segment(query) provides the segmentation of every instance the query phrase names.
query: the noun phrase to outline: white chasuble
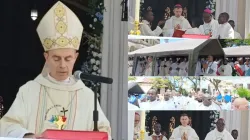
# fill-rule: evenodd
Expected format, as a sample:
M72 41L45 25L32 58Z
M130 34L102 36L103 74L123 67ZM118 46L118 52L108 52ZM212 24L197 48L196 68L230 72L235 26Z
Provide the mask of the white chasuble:
M181 136L182 137L184 133L187 134L188 138L188 140L199 140L199 138L194 129L189 126L183 127L185 126L177 126L179 127L175 128L170 138L168 139L171 140L181 140Z
M224 128L224 131L222 132L217 131L217 128L215 128L215 129L209 132L206 136L205 140L234 140L234 139L230 133L226 130Z
M59 129L60 126L65 130L74 130L93 131L93 121L94 99L94 95L93 91L84 85L81 80L76 81L75 80L72 76L71 80L75 81L71 84L60 84L56 82L51 81L51 78L46 77L46 78L40 75L34 80L28 82L20 88L16 98L11 107L7 113L0 122L0 136L5 137L12 137L21 138L27 133L33 133L39 135L47 129ZM108 132L110 139L111 133L110 124L101 109L98 102L98 107L99 116L98 127L100 131ZM62 121L66 121L64 126L59 125Z
M179 25L181 29L179 30L185 30L190 29L192 28L190 24L187 19L186 20L183 16L177 17L173 16L168 20L167 20L164 27L163 28L163 35L168 37L172 37L174 32L174 28L175 29L177 25Z

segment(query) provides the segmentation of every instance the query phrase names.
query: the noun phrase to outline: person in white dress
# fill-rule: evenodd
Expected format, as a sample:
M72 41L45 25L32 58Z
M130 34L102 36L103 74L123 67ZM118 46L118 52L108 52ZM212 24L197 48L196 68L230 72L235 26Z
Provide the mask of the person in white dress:
M213 56L209 55L208 58L208 62L205 63L207 64L203 64L204 72L204 76L216 76L217 68L217 64L215 61L214 63Z
M152 76L153 75L152 71L153 69L153 57L149 56L148 59L146 67L145 74L143 75L148 76Z
M177 69L178 67L177 61L176 58L172 58L172 63L170 67L171 67L170 71L171 69L170 74L170 76L178 76L178 74L179 74Z
M140 136L140 114L136 112L135 111L134 120L134 137L133 138L134 140L138 140Z
M173 9L174 14L175 15L171 17L171 18L167 20L164 27L163 28L163 36L170 37L172 37L175 30L185 30L190 29L192 28L190 24L187 19L184 19L186 18L182 16L183 9L181 5L179 4L178 4L174 6L174 11Z
M228 22L232 27L234 30L234 39L242 39L242 36L240 34L240 32L239 34L236 30L235 32L235 24L234 20L229 20Z
M223 61L222 59L223 63L218 69L218 73L219 71L220 76L232 76L232 68L230 64L229 65L227 59L223 59Z
M169 76L169 70L171 66L171 62L170 58L166 58L165 67L165 76Z
M218 38L217 35L217 31L219 27L219 25L218 21L213 19L212 11L209 9L205 9L203 13L203 18L204 24L199 27L200 30L203 35L208 35L212 38Z
M225 128L225 120L221 118L216 122L216 128L208 133L206 136L205 140L234 140L234 139L230 133L231 132L228 132Z
M181 114L180 119L181 125L175 128L172 133L171 138L170 136L169 140L199 140L199 138L197 134L193 128L188 125L190 120L189 119L188 115L186 114Z
M93 131L93 118L94 102L95 100L93 91L89 88L85 86L81 80L77 80L72 74L73 68L78 55L77 50L79 49L83 31L83 27L80 21L74 13L65 5L62 2L58 1L45 15L41 20L37 28L37 32L44 49L45 65L43 71L33 80L28 81L27 83L21 86L11 107L5 115L0 121L0 137L27 138L31 138L35 139L40 137L43 132L48 129L58 129L84 131ZM99 113L98 128L102 132L107 132L109 136L109 140L111 140L111 131L110 124L103 112L97 100L97 109ZM57 42L53 42L54 39Z
M144 14L144 19L142 21L142 25L140 25L140 27L141 35L150 36L159 36L162 32L162 30L160 26L164 24L166 22L164 21L159 21L159 22L155 30L153 30L151 29L151 25L154 19L154 16L152 11L151 10L147 10Z
M222 12L219 16L218 23L219 21L219 26L217 34L219 39L234 39L234 30L230 24L228 22L229 18L229 14L225 12L223 14Z

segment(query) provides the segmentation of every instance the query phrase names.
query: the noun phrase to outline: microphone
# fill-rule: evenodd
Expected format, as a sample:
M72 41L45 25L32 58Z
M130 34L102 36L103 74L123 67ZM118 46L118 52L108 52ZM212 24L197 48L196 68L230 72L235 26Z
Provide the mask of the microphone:
M79 80L82 79L89 81L91 81L97 83L102 83L111 84L113 83L113 79L111 78L99 76L89 74L83 73L79 70L74 72L74 77Z

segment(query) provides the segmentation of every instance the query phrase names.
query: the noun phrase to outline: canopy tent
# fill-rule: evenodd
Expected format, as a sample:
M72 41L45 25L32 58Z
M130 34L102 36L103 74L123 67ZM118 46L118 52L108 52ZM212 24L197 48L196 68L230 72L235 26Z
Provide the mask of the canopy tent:
M144 90L140 87L140 84L139 86L137 82L128 82L128 94L144 94Z
M144 48L131 52L128 53L129 58L130 57L134 56L136 59L134 59L135 63L134 64L138 63L137 62L137 58L139 56L152 56L156 58L157 57L172 56L187 56L189 60L189 64L188 73L189 76L194 76L195 74L196 65L198 58L198 56L205 56L210 55L220 57L225 57L225 54L221 46L219 41L216 39L208 39L210 40L204 39L186 39L188 40L184 40L176 42L161 44L156 45L151 47ZM133 72L134 74L135 69L134 67Z
M240 46L236 47L232 47L224 48L223 49L225 53L226 57L250 57L250 46Z

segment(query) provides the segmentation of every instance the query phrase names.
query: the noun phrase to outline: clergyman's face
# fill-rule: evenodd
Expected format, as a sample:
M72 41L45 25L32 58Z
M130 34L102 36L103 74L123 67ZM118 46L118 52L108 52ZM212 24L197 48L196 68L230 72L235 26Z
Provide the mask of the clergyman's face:
M227 22L227 18L224 14L220 14L219 17L218 21L220 23L218 24L223 24Z
M46 63L48 67L50 75L51 76L57 80L60 81L62 81L68 78L72 73L75 62L78 56L78 53L73 49L66 48L64 49L59 49L51 50L47 52L44 53L44 56L46 60Z
M155 132L157 133L161 131L161 125L160 124L156 124L154 127Z
M137 114L135 114L134 127L137 127L140 122L140 116Z
M189 122L189 120L188 116L182 116L180 119L180 121L183 126L187 126Z
M216 124L217 128L218 131L221 132L224 130L225 126L225 124L223 120L218 120Z
M148 92L148 96L150 97L150 101L155 101L157 97L157 94L155 90L151 90L149 91Z
M170 94L169 93L165 93L164 96L165 101L168 101L170 97Z
M210 14L204 12L203 15L203 19L205 23L210 23L212 18Z
M174 11L174 13L176 17L180 17L182 14L183 9L181 8L175 8Z

